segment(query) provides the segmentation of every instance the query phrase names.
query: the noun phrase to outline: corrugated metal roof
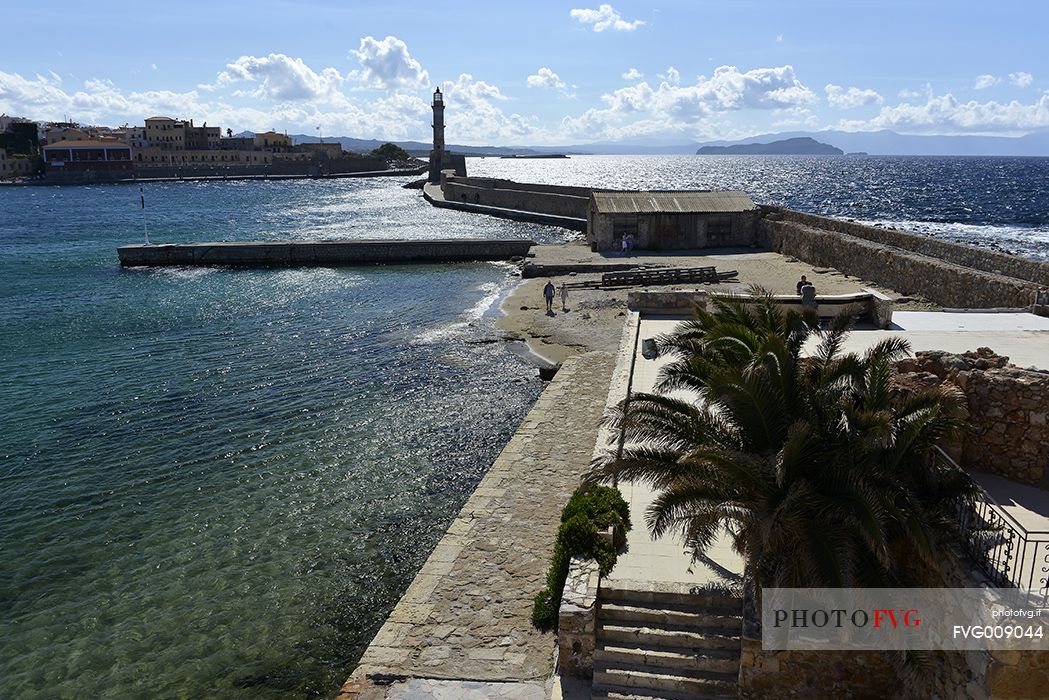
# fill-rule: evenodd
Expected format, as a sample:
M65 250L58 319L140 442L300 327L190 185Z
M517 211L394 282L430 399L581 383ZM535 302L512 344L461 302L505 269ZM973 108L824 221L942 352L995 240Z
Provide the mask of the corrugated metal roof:
M635 192L594 192L592 196L598 213L636 214L661 213L729 213L757 209L755 205L748 195L741 191L637 191Z

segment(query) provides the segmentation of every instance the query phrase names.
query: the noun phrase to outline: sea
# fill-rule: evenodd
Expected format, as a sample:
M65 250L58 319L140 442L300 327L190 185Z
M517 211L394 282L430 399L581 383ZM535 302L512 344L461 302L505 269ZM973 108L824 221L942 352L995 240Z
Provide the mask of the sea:
M429 207L403 177L366 179L155 183L144 185L145 210L137 186L0 187L0 682L0 698L331 698L446 528L542 390L533 363L521 349L495 340L500 302L519 280L515 267L497 263L257 270L211 269L120 269L115 248L148 236L155 242L315 239L417 239L524 236L546 244L578 240L579 233ZM911 230L1049 261L1049 158L985 158L576 156L566 159L468 159L469 173L528 181L621 188L746 190L756 201Z

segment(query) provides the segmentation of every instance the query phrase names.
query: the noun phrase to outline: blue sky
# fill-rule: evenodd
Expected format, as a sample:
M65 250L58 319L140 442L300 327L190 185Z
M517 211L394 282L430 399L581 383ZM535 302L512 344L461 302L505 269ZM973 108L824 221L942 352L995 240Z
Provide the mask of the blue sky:
M4 9L5 47L0 60L0 113L50 121L67 117L83 123L118 125L161 114L242 130L277 130L368 138L429 140L429 97L436 84L448 94L448 142L472 144L570 144L606 140L682 142L739 138L769 132L839 128L862 131L886 128L903 133L1019 135L1049 128L1049 68L1042 28L1049 26L1049 2L915 0L774 2L765 0L639 2L374 2L201 2L182 0L168 3L19 3Z

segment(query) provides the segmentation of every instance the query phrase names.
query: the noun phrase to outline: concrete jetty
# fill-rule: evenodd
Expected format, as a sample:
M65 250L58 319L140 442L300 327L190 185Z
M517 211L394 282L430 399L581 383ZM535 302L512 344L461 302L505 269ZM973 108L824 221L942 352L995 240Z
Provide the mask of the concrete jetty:
M146 266L221 266L254 267L329 266L385 264L457 262L508 260L526 255L536 242L521 238L501 239L399 240L281 241L217 242L178 244L128 245L117 248L120 264L125 267Z

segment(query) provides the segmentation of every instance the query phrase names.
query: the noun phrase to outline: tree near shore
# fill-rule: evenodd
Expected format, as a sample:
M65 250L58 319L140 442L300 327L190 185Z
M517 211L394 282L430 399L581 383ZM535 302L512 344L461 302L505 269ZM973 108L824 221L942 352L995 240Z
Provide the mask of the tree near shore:
M381 158L387 161L400 162L408 161L411 157L409 153L402 148L393 143L388 142L371 151L371 156Z
M622 433L622 448L595 459L588 477L592 481L633 480L651 483L659 493L646 516L653 536L679 534L695 560L725 531L744 560L748 587L810 587L931 585L939 579L938 541L954 530L957 499L973 495L976 487L966 474L931 457L932 448L961 430L961 394L955 389L938 387L907 395L892 388L892 363L909 351L903 339L884 340L862 356L840 353L850 320L841 316L824 332L813 313L782 312L768 294L755 303L715 297L713 314L698 308L694 318L656 341L659 350L676 358L661 371L655 393L637 393L610 412L605 421ZM804 343L815 333L820 341L811 356L802 356ZM669 393L684 390L691 398Z

